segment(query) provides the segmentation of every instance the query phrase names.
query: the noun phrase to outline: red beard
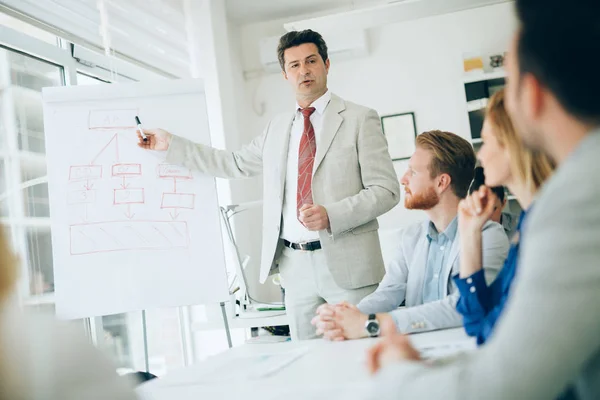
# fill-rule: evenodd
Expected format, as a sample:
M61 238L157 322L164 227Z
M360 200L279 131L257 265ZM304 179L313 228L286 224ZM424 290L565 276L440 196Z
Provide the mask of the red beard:
M407 192L405 198L404 205L406 209L417 210L428 210L436 206L439 202L439 197L433 188L429 188L423 192L415 194L407 190L405 191ZM408 195L410 192L410 198Z

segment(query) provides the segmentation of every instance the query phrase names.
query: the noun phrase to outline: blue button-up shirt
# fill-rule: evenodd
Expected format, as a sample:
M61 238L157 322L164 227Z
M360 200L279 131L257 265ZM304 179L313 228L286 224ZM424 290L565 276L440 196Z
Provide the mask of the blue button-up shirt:
M448 281L444 279L442 272L444 265L448 259L457 230L457 218L455 217L451 222L443 233L438 233L432 221L430 223L427 238L429 243L426 270L423 287L423 303L426 303L443 299L447 289Z
M456 274L454 280L460 292L460 298L457 304L457 311L463 315L464 325L467 334L476 337L478 344L483 344L493 332L496 323L502 312L510 293L510 289L518 266L519 250L521 240L519 236L525 223L528 212L522 211L516 233L503 267L494 281L489 287L486 283L483 271L479 270L470 276L462 279Z

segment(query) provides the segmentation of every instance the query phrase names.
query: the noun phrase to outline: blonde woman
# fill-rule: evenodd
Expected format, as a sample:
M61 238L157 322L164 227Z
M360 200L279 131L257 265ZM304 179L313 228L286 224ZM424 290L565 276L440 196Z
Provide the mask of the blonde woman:
M75 331L56 322L51 318L24 315L14 301L14 292L17 275L17 261L5 237L4 227L0 224L0 400L24 400L37 399L52 400L107 399L130 400L136 399L133 389L133 383L117 375L114 367L89 344L81 331Z
M461 295L456 308L463 316L463 321L466 332L471 336L476 336L478 344L482 344L489 338L509 296L512 282L518 267L519 247L521 239L519 233L526 222L536 192L553 171L553 165L545 155L532 152L523 146L506 111L504 90L492 95L488 106L481 136L483 141L478 157L484 169L485 177L485 184L459 203L459 226L461 246L460 271L458 276L454 278ZM513 237L508 256L502 269L492 284L487 286L481 265L482 255L481 227L492 217L496 201L495 196L490 188L497 186L505 186L514 194L522 209L517 231Z

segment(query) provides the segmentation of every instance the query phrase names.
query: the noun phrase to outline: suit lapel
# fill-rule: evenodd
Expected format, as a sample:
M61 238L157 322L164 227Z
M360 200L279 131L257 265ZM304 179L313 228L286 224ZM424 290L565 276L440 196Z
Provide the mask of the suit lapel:
M451 250L444 266L443 275L444 279L449 282L450 276L452 273L453 267L458 257L460 248L460 240L459 233L457 232L453 241ZM449 286L448 284L447 289L448 291Z
M277 170L279 186L278 191L283 200L283 192L285 184L289 147L290 135L292 126L294 119L294 114L289 118L282 118L279 124L281 125L273 128L274 143L273 147L275 150L274 154L276 154L279 158L277 164Z
M343 120L339 113L345 110L345 105L343 100L336 95L332 94L330 102L326 108L323 117L322 131L317 141L317 146L313 170L313 174L316 172L329 148L334 138L338 131Z
M429 244L426 235L430 220L425 220L422 225L418 240L415 247L416 252L415 253L411 263L411 268L409 272L409 281L407 287L406 305L411 306L422 303L424 277L427 266L427 260L429 248Z

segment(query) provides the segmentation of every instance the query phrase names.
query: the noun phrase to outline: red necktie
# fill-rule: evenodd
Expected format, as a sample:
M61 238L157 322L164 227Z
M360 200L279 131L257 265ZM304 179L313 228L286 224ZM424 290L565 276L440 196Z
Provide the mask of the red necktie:
M304 128L300 142L298 157L298 173L297 196L297 215L299 215L300 208L305 204L313 204L312 191L312 176L314 161L316 150L316 142L314 129L310 120L310 115L315 111L314 107L299 109L304 117Z

